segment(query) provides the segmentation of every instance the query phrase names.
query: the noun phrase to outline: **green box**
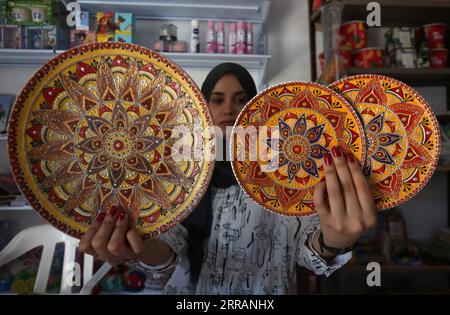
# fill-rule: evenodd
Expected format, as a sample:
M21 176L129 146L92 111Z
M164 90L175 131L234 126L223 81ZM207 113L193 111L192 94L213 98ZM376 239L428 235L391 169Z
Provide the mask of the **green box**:
M54 13L55 1L49 0L4 0L2 3L2 18L7 24L11 24L29 26L36 26L56 24Z

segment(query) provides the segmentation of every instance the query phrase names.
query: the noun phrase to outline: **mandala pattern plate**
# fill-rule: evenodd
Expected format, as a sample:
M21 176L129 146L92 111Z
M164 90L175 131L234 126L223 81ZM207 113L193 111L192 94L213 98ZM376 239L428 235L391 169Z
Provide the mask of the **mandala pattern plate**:
M85 45L68 50L48 62L31 78L19 96L10 119L8 140L10 161L15 179L23 194L38 213L58 229L77 238L81 237L98 213L109 211L112 205L128 210L130 222L144 238L155 237L171 228L184 219L198 202L209 183L214 163L204 160L174 159L172 154L179 137L175 128L188 128L191 136L186 140L192 148L203 149L211 140L198 138L203 136L192 130L194 118L200 120L202 129L212 126L212 121L203 98L197 86L179 67L163 56L137 45L107 42Z
M313 193L315 185L323 178L323 156L334 146L338 145L361 160L365 159L365 141L363 127L354 110L343 98L333 91L318 84L303 82L287 82L266 89L256 96L248 103L240 114L233 129L234 134L231 143L232 165L236 178L246 193L261 206L276 213L291 216L299 216L310 215L314 213Z
M398 206L411 198L421 190L434 172L440 153L440 133L436 117L427 103L415 90L403 83L394 79L378 75L359 75L348 77L334 83L329 87L339 93L355 107L363 121L367 143L367 155L364 165L364 171L372 186L372 190L377 209L382 210Z

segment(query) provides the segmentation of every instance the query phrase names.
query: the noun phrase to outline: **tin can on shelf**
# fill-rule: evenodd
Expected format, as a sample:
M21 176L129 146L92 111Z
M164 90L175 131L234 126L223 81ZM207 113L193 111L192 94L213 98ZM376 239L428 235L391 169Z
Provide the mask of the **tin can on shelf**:
M348 68L352 66L352 50L348 49L340 49L339 52L340 57L344 68ZM323 71L323 70L325 66L325 57L324 52L323 52L319 54L319 62L321 71Z
M361 68L365 68L384 67L384 62L383 58L384 56L384 50L378 47L370 47L366 48L360 49L353 53L353 66Z
M343 65L346 68L348 68L352 66L352 50L350 49L340 49L340 54Z
M343 49L356 49L365 48L367 44L367 32L366 25L365 21L358 20L356 21L350 21L343 24L339 27L339 33L338 31L339 39L339 47Z
M404 48L406 49L396 49L395 52L395 65L400 68L416 68L417 66L417 57L416 50L414 49L408 49Z
M443 68L447 67L448 53L448 49L443 48L439 48L437 49L430 49L429 51L429 55L430 67L433 68Z
M443 23L431 23L433 24L428 24L424 25L424 28L425 36L428 42L428 47L431 49L441 48L445 48L446 37L447 29L447 25Z

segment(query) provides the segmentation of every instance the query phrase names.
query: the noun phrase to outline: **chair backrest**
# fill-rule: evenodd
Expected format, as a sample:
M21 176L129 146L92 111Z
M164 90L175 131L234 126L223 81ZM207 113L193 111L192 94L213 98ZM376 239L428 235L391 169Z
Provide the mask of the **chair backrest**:
M36 247L43 246L41 258L38 269L34 286L33 292L39 294L45 294L55 249L56 244L60 243L64 243L64 250L63 269L61 283L60 294L72 294L72 280L74 273L76 250L79 242L78 240L63 233L48 224L44 224L28 228L17 234L0 253L0 267L12 261ZM96 283L102 279L110 269L111 265L107 263L103 264L93 276L93 256L84 253L83 266L83 286L78 294L90 294Z

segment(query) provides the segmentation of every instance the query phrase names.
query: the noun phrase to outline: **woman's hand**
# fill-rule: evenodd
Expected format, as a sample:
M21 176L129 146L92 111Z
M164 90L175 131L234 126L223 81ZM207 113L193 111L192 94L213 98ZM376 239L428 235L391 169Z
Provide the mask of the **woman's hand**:
M346 154L338 147L333 147L331 156L328 152L324 157L324 162L325 182L321 182L315 187L314 196L315 208L320 217L320 221L324 242L327 246L342 249L350 246L357 242L361 236L376 225L376 211L369 185L363 173L357 160L350 154ZM318 249L318 242L316 238L313 242L314 247ZM321 253L325 256L333 256L329 253Z
M113 205L108 214L100 213L80 241L79 247L80 251L91 255L109 263L115 265L131 260L139 260L145 263L155 265L161 264L169 259L171 252L170 248L163 243L157 240L150 240L144 243L140 236L134 228L129 228L127 215L125 211Z

